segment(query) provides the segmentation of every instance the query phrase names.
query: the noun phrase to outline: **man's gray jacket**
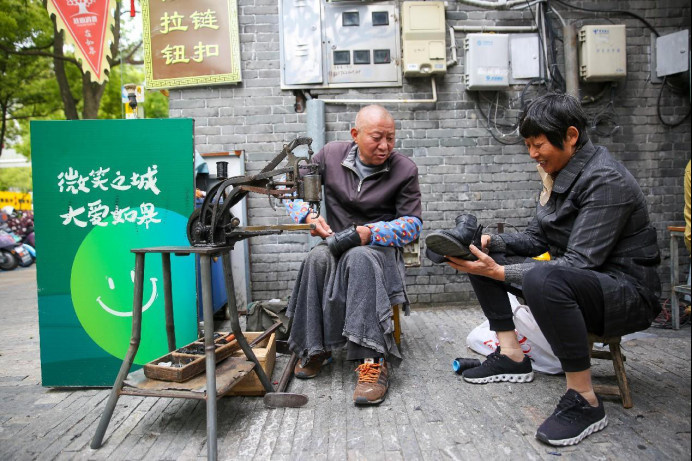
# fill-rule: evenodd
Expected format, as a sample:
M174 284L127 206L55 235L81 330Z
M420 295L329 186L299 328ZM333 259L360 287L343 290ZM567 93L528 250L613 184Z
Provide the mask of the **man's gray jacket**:
M382 221L390 221L403 216L412 216L421 219L421 198L417 167L413 161L394 150L380 171L361 180L355 170L355 143L343 141L329 142L311 160L319 166L319 170L325 189L325 198L328 220L335 233L342 230L353 224L360 225Z

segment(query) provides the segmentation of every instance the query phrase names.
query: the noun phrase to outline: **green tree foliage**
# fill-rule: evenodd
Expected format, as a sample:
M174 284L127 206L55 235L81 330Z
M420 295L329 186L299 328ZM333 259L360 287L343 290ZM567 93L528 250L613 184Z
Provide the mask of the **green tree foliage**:
M124 118L124 110L121 92L122 85L129 83L143 84L144 80L144 74L140 66L135 66L127 64L123 64L121 68L111 74L111 78L106 86L99 111L99 118L109 119ZM149 91L145 93L144 112L146 118L168 118L168 98L157 91Z
M31 168L27 167L18 167L16 168L4 168L0 169L0 191L5 191L9 190L26 193L32 190L32 176Z
M94 118L122 118L121 87L124 83L143 83L144 79L141 69L141 41L139 37L131 38L131 34L121 36L120 8L129 9L129 2L118 2L115 14L114 41L111 45L111 52L109 80L101 85L89 82L80 65L68 47L64 46L64 33L57 33L53 22L45 8L46 0L0 0L0 98L0 113L2 117L0 129L0 157L2 153L2 144L11 145L18 152L30 158L29 120ZM145 98L145 113L148 118L166 118L168 114L168 102L166 97L157 92L148 92ZM134 21L128 17L122 21L125 28Z
M5 143L22 135L22 121L48 116L61 108L57 85L49 60L34 53L45 53L53 44L52 24L41 2L37 0L0 0L0 37L0 156ZM27 54L16 54L17 50Z

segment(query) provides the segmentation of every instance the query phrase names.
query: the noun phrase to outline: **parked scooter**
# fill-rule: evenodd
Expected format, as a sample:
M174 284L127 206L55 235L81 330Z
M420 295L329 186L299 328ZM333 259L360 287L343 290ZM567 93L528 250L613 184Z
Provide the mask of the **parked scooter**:
M13 270L21 263L25 267L31 264L33 260L26 248L21 244L17 243L13 235L5 231L0 231L0 269L5 270Z
M28 238L27 240L28 235L25 235L24 238L21 238L17 235L13 233L10 233L13 237L18 245L24 248L28 253L30 257L29 259L23 258L19 261L19 266L24 267L28 267L33 264L36 258L36 252L34 247L28 243L27 244ZM32 238L31 240L33 243L33 236L34 234L33 231L29 234Z

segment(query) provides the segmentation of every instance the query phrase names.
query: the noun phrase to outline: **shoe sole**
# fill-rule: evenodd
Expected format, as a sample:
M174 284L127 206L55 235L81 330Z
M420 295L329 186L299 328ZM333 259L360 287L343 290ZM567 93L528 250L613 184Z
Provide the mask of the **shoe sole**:
M442 255L439 255L428 248L426 248L426 252L425 253L427 258L431 261L436 264L440 264L445 263L449 261L447 258Z
M534 377L533 372L525 374L502 374L494 375L486 377L478 378L469 378L463 375L463 379L468 382L476 384L483 384L497 382L527 383L533 381Z
M303 373L296 373L294 370L294 376L299 379L312 379L318 376L321 371L322 367L332 362L332 357L328 357L330 358L325 359L320 366L320 368L316 373L312 375L308 375Z
M383 397L378 400L374 401L370 401L362 397L360 397L354 400L354 404L358 406L377 405L381 403L385 400L386 396L386 392Z
M590 425L578 435L572 438L557 440L549 439L545 434L538 432L536 434L536 438L542 442L546 443L553 446L570 446L578 443L588 436L605 428L608 423L607 418L605 415L604 418Z
M462 258L464 259L475 260L476 258L470 251L467 246L463 245L457 240L442 234L430 234L425 240L426 248L439 255L444 256L450 256Z

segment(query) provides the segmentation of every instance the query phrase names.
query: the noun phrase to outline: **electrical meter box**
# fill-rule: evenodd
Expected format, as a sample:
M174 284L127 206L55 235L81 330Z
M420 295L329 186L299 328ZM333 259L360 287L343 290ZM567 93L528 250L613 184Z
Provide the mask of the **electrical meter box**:
M625 25L589 25L582 27L579 31L579 71L581 80L585 82L612 81L626 77L626 30Z
M509 87L509 36L505 34L472 33L467 35L464 40L465 60L465 70L464 79L467 90L492 90L505 89Z
M404 76L415 77L446 73L446 48L445 11L443 2L433 1L428 2L418 1L409 1L401 3L403 60Z
M352 1L324 2L320 0L279 0L281 55L281 89L381 87L402 85L400 32L397 3L393 1L364 2Z

